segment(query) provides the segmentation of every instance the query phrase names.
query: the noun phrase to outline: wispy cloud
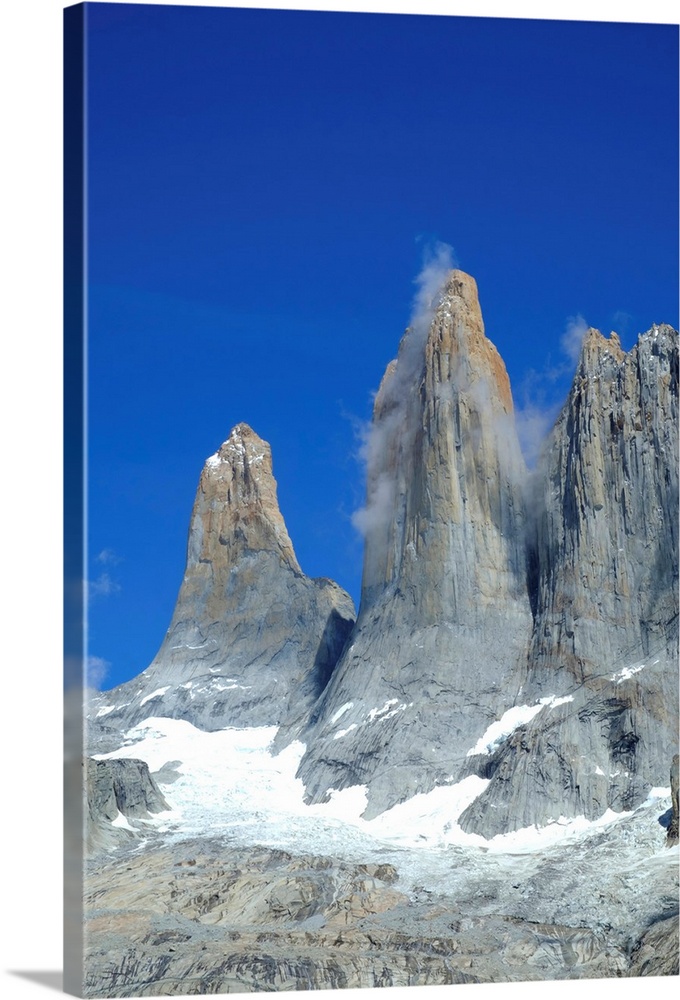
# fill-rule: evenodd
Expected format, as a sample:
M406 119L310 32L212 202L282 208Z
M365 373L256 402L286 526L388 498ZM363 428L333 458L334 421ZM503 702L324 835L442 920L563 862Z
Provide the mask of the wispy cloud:
M111 577L108 572L103 572L94 580L88 581L87 586L88 599L91 600L103 597L107 597L120 592L121 588L120 584Z
M560 339L560 347L571 363L575 367L578 362L584 338L589 326L580 314L568 319L565 330Z
M352 524L364 537L388 524L394 519L396 479L392 452L397 445L402 451L409 450L413 429L409 414L412 387L424 360L424 347L434 314L439 303L440 292L448 274L456 265L454 250L449 244L438 242L425 248L421 270L414 280L416 287L408 327L401 341L396 362L392 362L387 371L381 400L382 412L380 420L370 424L358 424L355 429L359 441L358 456L366 471L367 487L366 504L352 514Z
M559 413L577 364L588 325L582 315L578 314L568 318L559 341L562 358L555 362L550 360L540 369L529 369L515 394L515 419L518 435L527 466L534 468L542 447Z
M105 548L95 557L95 561L107 565L117 565L123 560L116 554L114 550L110 548Z
M111 666L110 662L98 656L88 656L86 667L86 687L99 690L105 681Z

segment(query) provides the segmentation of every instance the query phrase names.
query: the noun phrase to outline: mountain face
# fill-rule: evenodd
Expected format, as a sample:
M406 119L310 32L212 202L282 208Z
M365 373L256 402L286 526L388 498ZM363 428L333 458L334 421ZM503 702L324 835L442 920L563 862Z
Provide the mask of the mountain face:
M654 326L625 354L615 333L607 339L594 329L587 332L570 394L546 444L530 488L534 522L528 538L532 576L531 590L535 614L521 699L531 704L556 694L562 703L537 714L527 725L516 730L487 760L488 787L460 818L462 828L501 832L563 815L596 818L608 808L620 811L636 807L654 786L668 786L667 773L678 739L678 335L669 326Z
M367 504L358 517L366 538L359 620L348 597L335 583L303 576L278 507L269 446L242 423L203 468L191 519L186 570L170 628L154 662L138 678L92 701L91 736L100 741L154 714L186 719L202 729L277 725L275 751L299 739L306 747L298 770L309 804L327 801L333 791L361 785L366 791L365 820L437 786L459 786L459 827L485 837L577 816L591 818L635 808L654 787L666 787L678 734L678 334L668 326L653 326L627 354L616 337L588 330L569 395L533 470L527 470L518 445L510 385L502 359L485 334L475 280L458 270L450 273L428 311L408 329L377 393L368 450Z
M309 747L299 772L313 801L331 789L362 783L368 786L367 819L413 794L456 780L468 749L493 720L495 708L510 689L516 692L531 625L524 540L526 515L522 486L525 469L514 428L509 379L497 351L485 337L475 282L461 271L452 272L424 331L407 330L397 359L388 368L375 402L373 435L370 441L365 560L361 611L351 642L314 712L313 721L298 736Z
M245 424L238 424L216 454L207 459L200 478L190 522L186 568L170 627L155 659L140 676L92 700L94 726L114 728L133 725L150 715L183 718L208 731L233 726L278 726L284 718L304 713L323 690L355 620L352 599L331 580L307 578L300 568L278 506L270 447Z
M366 819L421 791L466 780L472 801L457 820L463 829L486 837L579 814L591 818L640 805L652 787L665 785L677 738L677 440L678 334L667 326L654 326L627 355L615 334L608 340L592 329L586 336L571 391L535 471L528 475L517 446L508 379L499 356L484 334L475 283L455 270L443 287L421 346L408 331L397 359L388 368L376 400L368 485L365 570L360 615L349 645L300 737L308 748L299 768L310 802L325 800L331 790L359 784L367 787Z

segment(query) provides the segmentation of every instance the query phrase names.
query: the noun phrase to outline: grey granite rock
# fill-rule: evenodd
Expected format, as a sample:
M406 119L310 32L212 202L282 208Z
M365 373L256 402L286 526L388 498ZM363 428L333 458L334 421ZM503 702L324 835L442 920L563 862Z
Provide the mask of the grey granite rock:
M363 519L366 538L361 611L350 642L307 726L295 734L308 745L299 772L311 801L323 799L329 789L364 783L369 791L368 818L415 794L458 777L468 750L488 725L497 706L517 694L532 621L527 585L523 480L526 473L515 430L509 379L499 355L485 335L475 281L461 271L452 271L423 326L406 331L397 360L389 365L375 402L373 431L369 443L368 494Z
M334 787L367 786L366 819L417 793L473 775L489 783L458 819L464 830L489 836L566 817L596 817L638 806L653 787L667 785L667 764L677 740L678 336L669 326L653 326L627 354L616 337L587 332L571 390L534 473L527 473L518 451L508 379L497 352L486 338L472 278L454 270L445 283L424 331L408 331L377 395L370 446L364 575L360 615L349 645L307 724L295 733L308 747L299 769L310 802L323 800ZM493 723L499 732L489 749L483 745ZM278 744L292 735L283 728Z
M530 487L535 528L528 538L532 571L531 592L535 618L520 700L530 704L545 697L570 699L558 708L540 713L499 748L493 761L482 762L491 783L459 820L464 829L489 835L562 817L597 817L607 810L624 811L643 802L651 788L668 785L668 767L678 736L678 334L668 326L656 326L643 335L628 354L621 349L616 333L607 339L594 329L587 332L571 391L546 445Z
M286 718L303 714L323 690L355 620L352 599L330 579L308 579L300 569L278 505L269 445L245 424L239 424L214 456L209 457L202 472L190 521L186 569L170 626L159 651L151 665L135 679L90 700L91 742L154 715L186 719L202 729L214 730L229 726L277 726Z
M670 774L670 779L672 803L670 823L667 832L667 842L668 846L672 846L678 843L679 835L679 788L680 784L679 773L680 756L676 753L673 758Z
M84 779L87 806L86 819L86 849L91 852L115 848L127 841L137 839L138 833L130 821L145 819L154 814L167 810L169 806L144 761L133 759L100 760L89 758L84 763L85 772ZM122 819L122 824L114 825Z

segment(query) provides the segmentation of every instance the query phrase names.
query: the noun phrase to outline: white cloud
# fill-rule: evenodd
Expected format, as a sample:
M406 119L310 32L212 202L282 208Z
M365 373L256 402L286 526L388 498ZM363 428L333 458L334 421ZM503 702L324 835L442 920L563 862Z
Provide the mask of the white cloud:
M366 504L352 515L352 523L364 536L385 526L393 520L396 495L395 464L390 458L390 452L397 447L402 453L409 452L414 430L410 416L411 391L424 359L424 346L439 300L440 292L448 274L456 265L453 248L446 243L438 242L425 250L423 267L414 280L417 290L413 300L409 325L400 343L397 361L391 364L384 382L382 416L377 423L357 425L359 441L359 457L365 466L367 479Z
M588 325L582 316L579 313L577 316L569 318L564 332L560 339L560 347L571 363L574 367L578 362L584 337L588 329Z
M88 596L90 600L100 597L107 597L113 594L120 592L121 588L119 584L111 578L109 574L104 571L96 580L88 581Z
M100 657L91 655L87 657L86 672L86 686L89 688L100 689L105 680L111 666L110 662Z
M116 565L121 562L121 558L117 555L113 549L109 548L105 548L95 557L96 561L108 565Z

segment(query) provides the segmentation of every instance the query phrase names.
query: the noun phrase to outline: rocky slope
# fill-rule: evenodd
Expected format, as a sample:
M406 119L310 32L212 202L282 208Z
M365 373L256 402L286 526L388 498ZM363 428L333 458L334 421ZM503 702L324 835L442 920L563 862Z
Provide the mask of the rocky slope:
M278 505L270 448L248 425L238 424L216 454L207 459L201 475L190 522L186 569L170 626L155 660L134 680L92 698L90 744L99 743L152 714L185 719L208 731L229 726L277 725L290 715L304 714L323 689L345 643L356 616L351 598L330 579L308 579L300 569Z
M569 846L509 857L470 850L417 852L414 860L383 845L386 860L370 862L241 845L211 837L148 847L145 852L108 857L87 875L87 978L83 995L90 997L205 994L275 990L451 984L678 974L677 852L663 849L663 830L649 813L627 822L617 831L595 834ZM588 886L587 895L575 887Z

